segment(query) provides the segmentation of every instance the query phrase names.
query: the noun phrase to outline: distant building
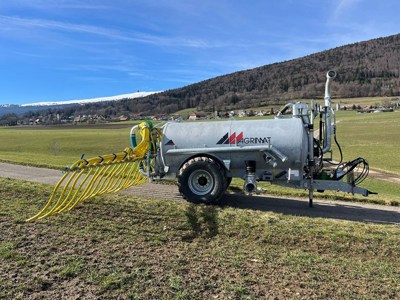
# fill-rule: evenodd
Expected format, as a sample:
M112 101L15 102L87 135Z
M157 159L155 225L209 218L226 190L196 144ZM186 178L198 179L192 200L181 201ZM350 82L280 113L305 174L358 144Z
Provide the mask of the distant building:
M174 121L183 121L183 119L181 115L171 115L169 118L169 120Z
M120 120L118 121L127 121L131 118L127 115L122 115L121 116L120 115L118 119Z
M239 110L238 115L238 117L246 117L247 116L247 112L244 110Z
M193 112L189 117L188 119L191 120L202 120L206 119L206 114L199 112Z
M261 117L261 116L265 116L266 114L266 112L262 110L258 112L257 111L255 115Z

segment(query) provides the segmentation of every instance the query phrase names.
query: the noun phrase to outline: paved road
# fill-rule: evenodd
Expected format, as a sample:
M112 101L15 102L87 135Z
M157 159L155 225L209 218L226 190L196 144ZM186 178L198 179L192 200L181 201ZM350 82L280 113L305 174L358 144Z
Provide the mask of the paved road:
M308 208L308 199L298 199L284 198L266 195L260 196L248 196L241 194L225 194L221 201L220 206L230 207L263 211L268 211L285 214L312 217L317 217L344 220L355 221L390 224L400 224L400 208L398 207L369 204L337 201L315 200L313 208ZM49 169L30 167L4 163L0 163L0 177L5 177L41 183L56 184L62 175L61 171ZM182 201L182 197L180 196L176 185L170 184L147 183L143 185L134 187L121 192L122 193L148 198L166 199L172 201Z
M63 173L59 170L55 170L51 169L41 168L12 164L4 163L0 163L0 177L7 178L19 179L28 181L41 183L56 184L61 177Z

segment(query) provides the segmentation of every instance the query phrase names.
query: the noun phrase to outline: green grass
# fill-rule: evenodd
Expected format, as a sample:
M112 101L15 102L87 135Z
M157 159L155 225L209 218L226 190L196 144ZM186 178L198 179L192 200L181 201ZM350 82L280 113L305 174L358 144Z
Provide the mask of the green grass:
M399 158L400 140L399 136L400 130L400 112L386 113L359 114L354 112L339 112L337 115L338 124L337 125L337 138L343 151L346 160L353 159L359 157L363 157L368 160L371 168L391 172L396 174L400 174L400 162ZM333 144L334 158L339 159L338 151L336 145Z
M71 126L64 128L52 128L48 127L38 128L26 127L28 128L0 128L0 160L5 161L36 166L43 166L53 168L62 168L73 163L80 158L82 154L89 157L121 151L126 147L130 146L129 136L130 126L122 128L118 126L105 125L91 127L79 126L75 127Z
M51 186L0 178L0 205L1 209L0 236L0 277L2 284L0 297L7 299L45 298L158 299L258 299L262 298L295 299L397 299L400 295L400 227L396 225L363 223L341 220L305 217L267 211L212 206L192 205L185 202L160 199L146 199L132 196L112 195L98 197L83 204L69 213L60 214L38 222L25 223L24 219L34 214L45 202L51 190Z
M333 98L333 101L342 105L354 105L352 104L364 106L367 105L379 106L383 105L386 101L391 101L391 99L398 99L398 97L362 97L358 98Z
M377 179L367 178L360 186L366 188L371 191L379 193L376 195L371 195L367 198L376 203L382 203L379 201L384 201L384 204L388 204L396 206L400 206L400 185L393 183ZM366 198L361 196L357 196L358 199L365 200Z
M187 109L183 109L176 112L174 114L183 116L184 117L188 116L194 112L197 112L197 109L195 108L189 108Z

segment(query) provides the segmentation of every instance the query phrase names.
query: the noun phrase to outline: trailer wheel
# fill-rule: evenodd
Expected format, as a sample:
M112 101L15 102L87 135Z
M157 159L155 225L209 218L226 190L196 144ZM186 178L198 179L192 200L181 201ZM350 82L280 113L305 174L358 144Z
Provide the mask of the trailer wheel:
M227 177L226 179L225 190L227 190L227 189L231 183L232 181L232 177Z
M197 157L186 162L180 170L178 177L179 190L182 195L187 201L195 203L202 203L209 204L218 201L224 193L227 179L224 171L217 162L207 157Z

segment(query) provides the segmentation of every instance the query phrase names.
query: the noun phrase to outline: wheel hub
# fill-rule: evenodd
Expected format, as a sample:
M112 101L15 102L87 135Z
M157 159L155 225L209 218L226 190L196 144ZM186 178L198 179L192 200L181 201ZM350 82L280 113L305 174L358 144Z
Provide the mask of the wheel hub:
M204 195L208 193L212 190L214 183L213 177L212 176L208 171L204 170L195 170L189 177L188 181L189 187L192 192L197 195Z

